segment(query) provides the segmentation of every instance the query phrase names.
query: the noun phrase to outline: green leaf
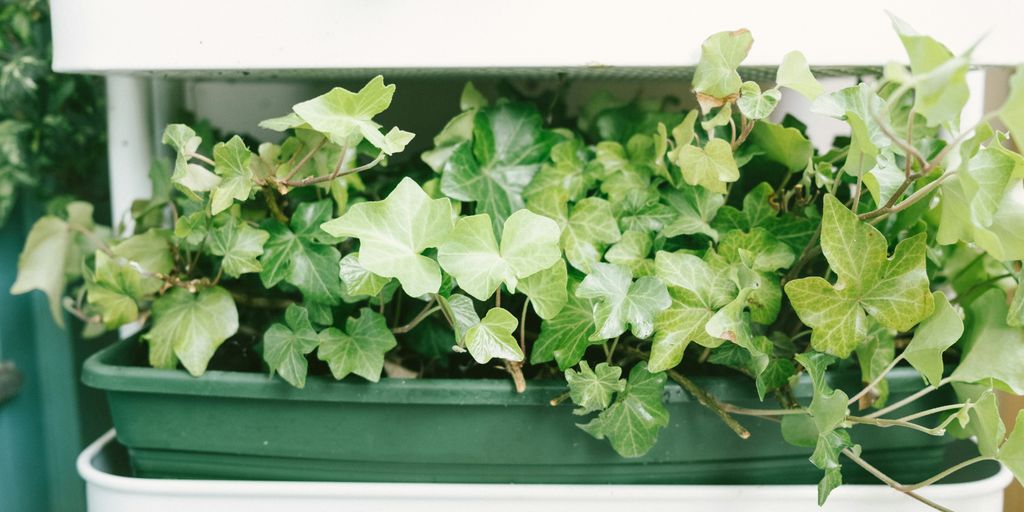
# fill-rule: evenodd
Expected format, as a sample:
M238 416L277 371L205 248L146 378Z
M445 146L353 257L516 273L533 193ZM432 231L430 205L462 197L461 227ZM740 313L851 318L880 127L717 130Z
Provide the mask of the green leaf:
M877 205L885 205L901 185L905 178L904 169L899 168L896 163L894 154L887 149L878 154L874 168L863 174L863 180L864 184L872 195Z
M588 423L577 426L598 439L608 439L618 454L629 458L642 456L656 444L659 430L668 425L669 413L662 402L666 377L664 373L652 373L647 370L645 363L640 362L631 370L625 390L618 394L613 404Z
M1016 427L1004 443L1000 451L998 459L1003 464L1014 474L1019 483L1024 483L1024 427ZM1015 425L1024 426L1024 410L1018 411Z
M814 219L796 217L791 214L780 215L778 209L773 205L774 189L767 183L762 182L748 192L744 198L742 212L731 206L722 207L711 226L721 233L735 229L750 231L755 228L763 228L770 232L776 239L785 243L796 253L801 252L810 240L818 226L818 221Z
M369 81L357 94L340 87L336 87L322 95L307 101L294 105L293 112L313 129L323 134L336 144L343 147L355 147L362 138L388 155L402 151L407 143L412 140L413 134L393 128L386 136L381 133L381 125L371 120L390 106L395 89L394 83L385 87L383 77L378 76Z
M861 372L861 382L866 385L871 383L884 371L888 368L895 358L895 341L893 332L872 321L868 331L867 339L857 347L856 353ZM872 388L870 395L866 395L862 401L862 408L867 408L863 404L868 403L874 407L883 407L888 399L889 390L888 381L884 378Z
M651 250L653 242L651 235L644 231L635 231L631 230L624 233L621 239L609 248L605 255L605 259L609 262L627 267L636 275L640 276L653 274L653 262L647 258Z
M961 241L976 244L994 258L1002 261L1024 259L1024 231L1018 228L1024 224L1024 194L1018 193L1022 183L1021 179L1011 180L1009 187L1016 192L1005 194L999 202L992 217L992 224L986 228L973 222L970 204L977 189L972 183L968 173L958 173L941 186L941 210L938 231L935 238L939 244L946 245Z
M576 290L579 283L573 279L569 285L569 291L566 303L556 316L541 323L540 333L533 346L530 360L531 364L539 364L553 360L557 361L560 370L564 370L573 366L580 362L588 346L602 342L590 340L596 332L592 301L576 296Z
M359 317L349 317L346 321L345 332L333 327L324 330L318 334L318 359L327 362L335 379L340 380L352 373L360 376L372 382L378 382L383 369L385 353L397 346L397 342L387 325L383 316L367 308L361 308Z
M805 56L800 51L793 51L785 55L777 71L776 82L778 86L795 90L812 102L824 92L824 88L814 77L810 70Z
M925 269L925 241L923 233L901 241L896 247L892 257L887 258L887 244L883 235L871 225L862 222L834 197L826 195L821 237L822 251L839 279L834 286L818 276L794 280L786 284L785 291L800 319L813 330L811 340L813 348L845 359L866 336L866 314L888 328L906 331L931 314L934 306Z
M818 487L818 500L819 506L823 504L832 490L839 486L842 482L839 459L842 450L850 448L859 454L860 448L852 443L848 432L837 429L843 425L849 412L847 405L848 397L843 391L830 389L825 380L825 369L836 360L832 357L821 353L806 352L795 356L796 361L806 368L811 377L814 393L808 412L814 429L818 434L814 452L809 460L818 468L824 470L825 474ZM804 443L811 426L800 420L790 420L789 427L784 422L783 431L797 442Z
M182 188L193 197L198 197L196 193L211 191L220 181L220 177L199 165L190 163L192 157L202 143L202 139L196 135L194 130L184 124L171 124L166 127L161 140L163 144L170 145L176 152L174 171L172 175L172 182Z
M82 202L71 202L67 208L69 217L67 221L55 216L44 216L33 224L19 257L17 278L10 288L10 293L14 295L26 293L33 290L40 290L46 294L53 320L62 327L64 314L60 302L66 286L65 268L80 268L81 261L74 261L74 254L84 255L76 251L75 246L81 244L83 235L72 229L94 230L92 218L92 206Z
M196 377L202 375L216 350L224 341L236 333L239 326L237 309L230 293L222 287L204 288L193 294L182 288L173 288L154 302L152 308L153 325L142 338L149 343L149 361L151 366L159 368L174 368L179 360L189 373Z
M799 172L806 168L813 154L813 147L810 142L798 129L764 121L756 123L750 134L750 141L764 152L765 157L782 165L791 172Z
M855 86L848 87L832 93L820 96L811 106L811 112L824 115L845 121L848 112L853 112L866 126L871 141L876 147L883 148L887 147L892 143L879 121L891 126L890 114L885 102L868 84L862 83Z
M716 241L719 233L712 227L711 222L725 202L725 198L723 194L713 192L703 187L682 184L678 190L668 190L662 193L662 197L668 205L676 211L677 216L662 229L660 234L666 237L695 234L699 233L707 236Z
M244 201L248 199L253 188L253 173L250 167L250 162L252 154L240 137L236 135L226 143L219 143L214 146L213 152L215 164L214 171L221 179L212 190L211 197L211 213L215 215L227 209L233 204L233 200Z
M967 163L967 177L961 175L961 182L967 195L971 196L970 203L970 216L974 225L985 228L992 226L996 214L1004 197L1020 187L1021 180L1024 176L1024 157L995 144L982 149Z
M293 304L288 307L285 313L285 324L275 323L268 328L263 337L263 359L268 364L272 377L275 372L292 385L298 388L303 388L306 380L308 363L305 356L314 350L319 345L319 339L309 319L309 312L303 307Z
M478 90L472 82L467 82L464 87L460 99L460 109L463 111L486 107L489 103L485 96Z
M702 148L691 146L683 147L678 154L678 159L675 163L680 167L684 179L688 185L700 185L713 192L726 193L726 183L734 182L739 179L739 170L733 157L732 150L729 143L722 139L712 139Z
M674 367L680 363L686 348L691 341L706 347L716 347L722 344L723 340L710 336L705 329L707 323L717 311L730 302L736 294L735 286L720 270L694 255L659 251L655 257L656 275L667 284L671 300L671 306L658 314L655 320L655 332L649 364L652 371L663 371Z
M102 251L96 251L95 260L95 271L92 283L87 283L87 302L98 310L106 328L113 329L136 320L139 315L138 302L159 291L163 283L159 279L145 278L138 271L127 264L121 264Z
M464 295L456 293L447 298L440 295L438 297L439 302L451 312L454 322L453 328L455 332L456 342L459 346L465 346L465 335L468 330L474 326L480 323L480 318L475 309L472 299Z
M499 249L489 216L485 214L459 218L446 238L438 247L438 259L443 269L457 279L459 287L478 300L487 300L503 282L514 293L519 280L550 267L561 258L559 243L561 231L556 222L548 218L523 209L514 213L505 220Z
M772 344L767 338L754 336L752 329L751 320L745 312L748 297L753 290L752 288L742 288L735 299L716 312L706 323L705 330L711 337L730 341L747 350L750 356L748 367L752 376L759 377L769 365L772 348ZM759 397L763 399L766 388L759 387Z
M818 431L813 419L809 415L799 414L791 414L782 416L781 427L781 432L783 437L786 442L799 447L815 447L818 440Z
M656 189L632 189L621 198L617 199L610 198L616 206L616 214L620 227L623 232L629 231L660 232L665 224L673 220L677 214L673 209L659 202L660 195Z
M225 274L232 277L237 277L244 273L259 272L262 268L257 259L264 251L264 245L271 235L266 231L252 227L243 221L238 221L232 216L225 224L211 231L210 238L210 249L212 254L223 257L221 264Z
M748 30L741 29L733 32L719 32L706 39L701 48L701 57L694 72L692 85L702 109L706 113L712 108L732 101L740 91L742 81L736 70L746 57L753 43L753 38Z
M787 245L776 239L767 229L756 227L746 232L736 230L726 233L721 239L718 246L718 251L727 261L744 264L749 269L761 272L771 272L781 269L789 268L793 263L795 259L794 251Z
M603 411L611 405L614 394L626 390L626 380L621 378L622 368L601 362L592 370L586 361L580 361L580 370L567 369L564 373L569 388L570 398L578 408L572 412L577 415L585 415L597 411Z
M996 289L991 289L973 301L967 308L968 327L965 331L963 344L966 352L956 370L952 373L951 378L954 382L977 383L984 383L992 381L1018 395L1024 394L1024 367L1020 363L1024 358L1024 330L1010 327L1005 323L1008 309L1003 291Z
M398 279L406 293L415 297L438 291L441 279L440 270L436 261L421 254L426 248L438 246L448 235L454 224L454 212L448 198L432 199L411 179L406 176L385 200L360 203L351 206L345 214L322 225L324 231L335 236L357 237L360 241L359 263L369 271L381 276Z
M552 266L520 280L518 289L528 297L534 310L541 319L548 320L555 318L567 303L568 299L567 289L568 285L568 274L565 261L559 258Z
M1008 129L1013 139L1015 146L1019 148L1024 147L1024 66L1018 66L1014 74L1009 81L1009 87L1010 91L1006 101L998 112L999 118Z
M576 292L578 297L598 300L594 310L594 317L599 330L591 336L591 340L611 339L625 332L629 323L632 334L638 338L645 339L653 334L655 315L672 304L665 285L656 277L642 277L634 282L630 270L620 265L598 263L593 265L591 273L584 279Z
M847 407L848 397L842 390L832 390L825 381L825 370L836 360L831 356L817 352L805 352L795 356L796 361L804 367L811 376L814 393L808 412L812 418L820 435L824 435L838 428L844 421L849 412Z
M923 375L930 385L937 386L942 377L943 364L942 357L943 352L959 340L964 331L964 326L962 320L943 293L938 291L933 293L935 308L933 314L922 322L920 326L915 330L913 338L904 350L903 357L916 369Z
M744 116L753 120L758 120L766 118L773 112L781 98L781 93L776 89L770 89L762 92L760 88L756 82L749 81L743 83L740 90L740 96L737 101L737 105Z
M595 197L587 197L574 205L567 224L562 234L561 242L566 258L571 266L585 272L589 272L592 266L600 260L607 244L615 243L620 239L621 234L610 204L606 200Z
M321 230L319 226L330 218L333 208L333 200L326 199L321 201L300 203L290 222L290 227L273 220L265 222L262 227L271 235L264 246L260 262L261 266L260 277L264 287L271 288L282 280L297 287L306 299L325 304L338 304L344 291L339 276L340 252L333 246L336 241Z
M534 107L521 104L504 103L477 111L474 120L472 143L464 143L455 149L443 170L441 188L447 196L462 201L476 201L476 213L490 215L496 233L500 234L505 220L514 212L524 208L523 192L549 154L552 146L558 140L544 129L542 118Z
M513 333L518 325L516 318L505 309L496 307L490 309L483 319L477 324L467 330L465 334L465 344L471 356L480 364L485 364L493 358L499 358L511 361L523 361L524 355Z
M851 128L851 138L846 159L842 170L852 176L860 176L867 171L876 167L876 162L879 151L878 147L873 144L866 124L855 112L846 112L846 119Z
M969 97L969 89L965 78L970 65L969 54L961 57L956 57L942 44L927 36L919 35L905 22L890 14L894 27L909 55L911 71L914 77L915 92L914 111L926 118L930 127L957 120Z
M980 454L994 458L999 452L1005 438L1006 428L1000 414L998 399L994 391L986 386L954 383L953 387L959 400L970 405L966 409L968 420L963 432L963 437L973 436L976 440Z
M523 197L529 202L531 198L550 193L555 190L564 191L568 200L577 201L583 198L585 194L593 185L593 176L589 173L584 172L586 165L585 156L585 149L579 139L573 138L554 145L551 150L550 155L552 162L543 164L523 192Z
M368 270L360 264L358 257L358 253L351 253L346 255L341 259L340 266L340 277L348 295L353 296L377 296L381 291L391 280L373 273Z

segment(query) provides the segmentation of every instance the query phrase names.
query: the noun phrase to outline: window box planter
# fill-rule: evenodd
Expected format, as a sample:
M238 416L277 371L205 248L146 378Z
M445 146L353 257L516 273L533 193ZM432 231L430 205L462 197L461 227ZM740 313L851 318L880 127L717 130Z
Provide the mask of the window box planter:
M651 451L641 458L622 458L605 442L594 439L576 427L566 405L551 407L549 401L566 390L561 382L531 382L525 393L515 394L509 380L383 379L378 383L310 378L304 390L257 373L211 371L196 379L181 371L154 369L133 364L145 349L134 338L111 346L85 362L83 381L107 392L120 442L128 449L135 474L142 477L330 481L603 484L751 484L814 483L820 476L806 461L811 452L785 443L773 421L747 421L752 439L744 441L723 426L718 418L672 382L666 386L665 397L672 421ZM930 436L906 429L866 428L853 430L853 437L879 468L909 482L924 479L939 471L951 438ZM763 407L745 380L732 377L711 377L696 382L722 400L742 406ZM922 380L914 370L900 368L890 375L891 400L896 401L922 388ZM913 403L907 414L951 402L951 393L935 392ZM851 389L858 385L857 373L840 374L834 385ZM811 399L811 383L806 379L793 391L802 402ZM865 475L851 475L852 481L871 482Z

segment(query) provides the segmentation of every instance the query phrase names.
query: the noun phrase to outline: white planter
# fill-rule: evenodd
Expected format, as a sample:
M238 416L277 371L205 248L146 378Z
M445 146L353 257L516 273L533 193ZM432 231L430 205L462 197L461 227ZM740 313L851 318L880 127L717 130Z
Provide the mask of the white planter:
M87 483L88 511L93 512L317 512L395 512L485 510L489 512L568 512L579 511L594 512L632 510L686 512L722 512L726 510L756 510L760 512L843 512L925 511L932 510L887 487L879 485L847 485L835 490L824 508L816 507L816 487L809 485L662 486L506 485L474 484L399 484L166 480L133 478L111 473L111 456L115 454L114 432L110 431L84 450L78 460L78 471ZM957 511L982 512L1002 512L1003 491L1013 478L1004 467L998 474L980 481L932 486L921 491L923 495Z

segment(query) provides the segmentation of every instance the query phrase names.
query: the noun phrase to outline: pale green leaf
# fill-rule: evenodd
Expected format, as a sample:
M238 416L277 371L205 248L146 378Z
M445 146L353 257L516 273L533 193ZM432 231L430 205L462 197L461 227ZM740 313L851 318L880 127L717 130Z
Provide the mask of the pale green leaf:
M846 112L846 119L851 128L851 138L848 148L848 152L842 170L852 176L860 176L865 172L876 167L876 162L879 151L878 147L871 141L869 131L863 119L853 112Z
M1009 86L1010 91L1006 101L998 112L999 118L1008 129L1016 147L1020 148L1024 147L1024 66L1018 66L1014 74L1010 79Z
M221 179L211 191L211 213L215 215L227 209L233 204L233 200L243 201L247 200L254 186L253 181L253 173L250 167L250 162L252 154L240 137L236 135L225 143L219 143L214 146L213 152L215 164L214 171Z
M340 380L351 374L358 375L372 382L378 382L384 366L384 354L395 347L397 343L383 316L367 308L361 308L359 317L350 317L346 320L345 332L333 327L326 329L319 333L317 357L321 360L327 362L335 379Z
M706 39L701 48L701 57L695 70L692 85L703 110L707 112L711 108L719 106L734 99L739 92L742 82L737 69L747 55L753 43L753 38L748 30L741 29L733 32L719 32Z
M872 195L877 205L885 205L902 184L905 179L905 171L897 166L895 157L891 151L885 149L879 153L874 167L862 175L864 184Z
M505 309L495 307L489 310L480 322L467 330L464 337L465 345L470 354L478 363L483 364L494 358L498 358L513 361L523 361L524 355L513 333L518 325L516 318Z
M677 212L677 216L662 229L660 234L666 237L673 237L681 235L700 234L706 235L713 240L717 240L719 232L712 228L711 222L725 202L725 198L723 194L713 192L703 187L682 184L678 190L667 190L662 193L662 197L668 205Z
M693 146L686 146L680 150L676 163L680 168L686 183L690 185L700 185L713 192L726 193L726 183L730 183L739 179L739 170L733 157L732 150L729 143L721 139L714 139L709 141L704 148Z
M922 322L915 331L911 341L904 350L903 356L913 367L919 371L932 386L937 386L942 377L943 366L942 353L959 340L964 330L964 325L959 315L942 292L933 292L935 307L933 314Z
M915 87L914 102L914 110L927 119L929 125L934 126L958 120L970 94L966 79L970 64L968 54L957 58L943 45L930 37L918 34L906 23L890 14L895 29L908 53Z
M660 311L668 308L671 303L665 284L655 277L642 277L634 282L630 270L620 265L598 263L593 265L591 273L584 279L576 292L577 296L597 300L593 315L599 330L590 338L594 340L615 338L625 332L628 324L634 336L643 339L653 335L655 315Z
M824 92L824 88L814 77L810 70L805 56L800 51L792 51L784 56L782 62L777 71L776 80L777 85L797 91L809 100L813 101Z
M976 440L979 452L983 455L993 457L999 454L1001 445L1003 444L1006 432L1006 427L1001 417L998 398L993 389L983 385L974 385L958 383L954 383L953 387L959 400L969 405L966 409L968 421L963 427L962 437L973 436Z
M260 277L264 287L270 288L284 281L298 288L306 299L325 304L338 304L343 293L339 272L340 252L333 246L337 241L319 228L330 217L333 209L333 200L326 199L322 201L301 203L294 214L288 227L275 220L266 221L261 227L271 235L265 244L259 261L261 266Z
M391 280L373 273L368 270L359 263L358 253L351 253L346 255L341 259L340 266L340 277L348 295L353 296L377 296L381 291Z
M174 368L179 360L189 373L195 376L202 375L216 350L227 339L238 331L238 312L230 293L222 287L204 288L193 294L183 288L175 287L153 302L152 310L153 325L142 338L149 343L149 363L156 368Z
M805 169L813 154L813 147L810 142L798 129L764 121L756 123L750 135L750 141L763 151L766 158L779 163L792 172L798 172Z
M384 85L383 77L376 76L355 94L339 86L322 95L307 101L294 105L293 112L313 129L323 134L336 144L343 147L355 147L360 140L364 139L388 155L400 152L411 139L413 135L393 128L387 135L380 134L381 125L371 120L390 106L395 89L394 84Z
M561 242L566 258L571 266L585 272L589 272L592 266L600 260L604 252L606 246L619 240L622 235L613 213L612 206L606 200L594 197L587 197L574 205L567 224L562 234Z
M752 120L759 120L768 117L774 110L778 104L781 98L781 93L776 89L770 89L762 92L760 88L756 82L749 81L743 83L740 90L740 96L736 103L743 115Z
M566 263L560 257L552 266L520 280L518 289L528 297L534 310L541 319L548 320L555 318L567 303L568 297L568 275Z
M575 415L585 415L597 411L603 411L611 405L614 394L626 390L626 379L621 379L622 369L604 362L599 363L593 370L585 360L579 363L580 370L567 369L564 373L569 389L570 397L578 408L573 411Z
M647 258L650 253L653 242L651 235L644 231L631 231L624 232L621 239L610 247L605 254L605 259L609 262L627 267L636 275L640 276L653 274L653 262Z
M867 314L888 328L906 331L931 314L934 307L925 266L925 242L923 233L901 241L896 247L892 257L887 257L887 243L883 235L871 225L862 222L833 196L826 196L821 235L822 250L838 280L834 286L818 276L794 280L786 283L786 292L801 321L813 329L811 342L814 349L846 358L865 337Z
M999 461L1008 468L1014 475L1019 483L1024 483L1024 409L1017 413L1016 419L1015 428L1003 445L999 454Z
M956 382L975 383L986 383L992 381L1015 394L1024 394L1024 367L1021 363L1024 359L1024 330L1007 326L1006 319L1008 308L1003 291L996 289L991 289L973 301L967 310L968 326L964 334L964 346L968 347L951 379Z
M570 280L568 297L564 306L556 316L541 323L540 333L531 350L530 364L538 364L553 360L557 361L560 370L564 370L577 364L583 356L588 346L600 343L600 340L591 341L592 336L596 331L592 301L577 296L578 281Z
M343 216L322 224L323 230L335 236L357 237L360 241L359 263L369 271L381 276L398 279L406 293L413 297L437 292L441 282L440 269L436 261L420 254L429 247L437 247L448 235L454 225L452 205L447 198L431 199L411 178L404 178L394 190L382 201L359 203L351 206Z

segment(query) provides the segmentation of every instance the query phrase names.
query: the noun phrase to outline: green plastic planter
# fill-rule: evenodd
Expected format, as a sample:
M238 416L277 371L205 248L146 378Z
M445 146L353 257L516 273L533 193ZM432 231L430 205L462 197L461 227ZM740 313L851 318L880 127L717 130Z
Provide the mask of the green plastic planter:
M509 483L701 483L730 484L815 483L821 475L807 460L811 452L784 443L777 423L755 418L742 418L752 437L744 442L673 382L666 386L665 399L671 416L670 425L661 431L657 445L642 458L626 459L616 454L605 441L595 440L574 425L582 419L571 415L571 405L550 406L549 401L565 391L564 383L531 381L525 394L515 394L509 380L421 380L383 379L378 383L310 378L303 390L262 374L212 371L197 379L182 371L154 369L130 365L144 348L132 339L111 346L85 362L84 383L107 391L119 441L128 449L136 476L166 478L337 481ZM864 447L865 458L900 481L914 481L939 471L949 440L906 429L853 428L853 439ZM748 380L717 377L694 380L721 400L747 407L766 407L758 401ZM898 400L922 388L921 377L911 370L897 369L890 379L891 400ZM951 395L936 391L915 402L908 413L951 402ZM847 389L858 387L858 376L850 373L832 384ZM794 390L799 400L810 400L810 382L803 382ZM851 471L848 481L870 480Z

